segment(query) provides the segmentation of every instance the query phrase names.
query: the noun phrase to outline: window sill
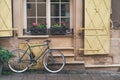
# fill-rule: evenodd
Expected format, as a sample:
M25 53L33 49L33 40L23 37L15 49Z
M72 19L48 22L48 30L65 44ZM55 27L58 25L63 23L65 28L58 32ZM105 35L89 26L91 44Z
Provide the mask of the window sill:
M73 34L68 34L64 35L30 35L18 36L18 38L50 38L48 37L52 38L57 37L61 38L68 37L73 37Z
M48 38L50 36L48 35L26 35L22 36L18 36L18 38Z

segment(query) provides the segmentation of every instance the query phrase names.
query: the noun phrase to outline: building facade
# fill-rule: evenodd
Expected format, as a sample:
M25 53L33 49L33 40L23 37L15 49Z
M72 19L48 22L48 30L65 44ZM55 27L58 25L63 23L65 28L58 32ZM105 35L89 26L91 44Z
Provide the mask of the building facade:
M51 48L53 49L57 49L61 50L64 54L67 62L69 63L73 63L77 62L80 63L84 63L86 68L97 67L115 67L119 68L120 61L119 56L120 58L120 38L119 17L116 16L119 15L119 11L117 11L120 5L115 3L119 3L119 0L114 1L108 0L7 0L0 0L0 11L1 9L0 16L0 36L1 36L0 40L0 44L4 47L10 50L15 50L13 49L20 48L25 49L25 41L26 39L30 39L30 44L35 44L42 43L43 41L48 39L51 40ZM36 49L34 50L36 55L36 57L39 50L40 49ZM3 9L2 6L6 6ZM59 28L62 27L63 29ZM42 28L43 30L40 29Z

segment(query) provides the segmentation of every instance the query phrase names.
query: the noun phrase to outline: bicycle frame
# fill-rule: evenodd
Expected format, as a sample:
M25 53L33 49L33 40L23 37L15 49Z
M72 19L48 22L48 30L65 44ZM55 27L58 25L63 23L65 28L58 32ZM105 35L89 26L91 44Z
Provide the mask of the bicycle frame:
M52 73L54 73L58 72L62 70L65 64L65 59L63 53L55 49L51 49L49 44L50 44L51 41L49 40L45 40L43 44L31 45L29 44L29 40L25 40L28 42L26 42L27 48L24 50L20 49L16 49L12 51L13 53L13 55L14 53L16 57L12 58L11 59L8 63L9 68L14 72L19 73L21 73L25 71L31 67L37 65L38 61L42 59L43 66L44 66L46 70ZM42 46L43 46L43 48L39 50L38 54L39 53L36 57L36 54L35 56L32 49L35 47L39 47L38 48ZM29 53L28 51L29 49ZM15 64L14 62L15 60Z
M23 60L22 59L29 49L30 53L29 56L32 52L33 53L31 48L36 47L45 46L47 47L43 50L45 51L40 52L38 58L37 56L35 60L34 58L34 61L38 61L42 56L43 55L50 49L48 43L46 44L42 44L30 46L29 43L26 43L28 48L25 50L24 54L20 57L20 61L25 61ZM28 61L32 61L30 60L32 59L28 60Z

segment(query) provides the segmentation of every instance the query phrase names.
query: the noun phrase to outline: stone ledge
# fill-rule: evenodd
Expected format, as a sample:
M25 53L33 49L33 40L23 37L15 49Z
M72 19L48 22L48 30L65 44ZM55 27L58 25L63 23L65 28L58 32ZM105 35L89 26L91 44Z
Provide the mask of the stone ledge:
M84 61L69 61L65 63L68 64L73 64L77 65L78 64L84 64Z
M111 38L111 40L116 40L120 41L120 38Z
M85 65L85 68L109 68L112 67L110 68L120 67L120 64L110 64L106 65Z

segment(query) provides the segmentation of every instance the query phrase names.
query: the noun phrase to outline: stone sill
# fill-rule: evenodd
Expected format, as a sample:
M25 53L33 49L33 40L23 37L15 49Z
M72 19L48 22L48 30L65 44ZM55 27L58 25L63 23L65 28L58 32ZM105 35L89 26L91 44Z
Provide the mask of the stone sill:
M19 36L17 37L22 39L27 38L48 38L50 36L48 35L34 35L36 36L30 35L25 35L23 36Z
M71 34L69 35L29 35L19 36L17 37L22 39L27 38L53 38L57 37L58 38L59 37L60 38L73 37L73 35Z

